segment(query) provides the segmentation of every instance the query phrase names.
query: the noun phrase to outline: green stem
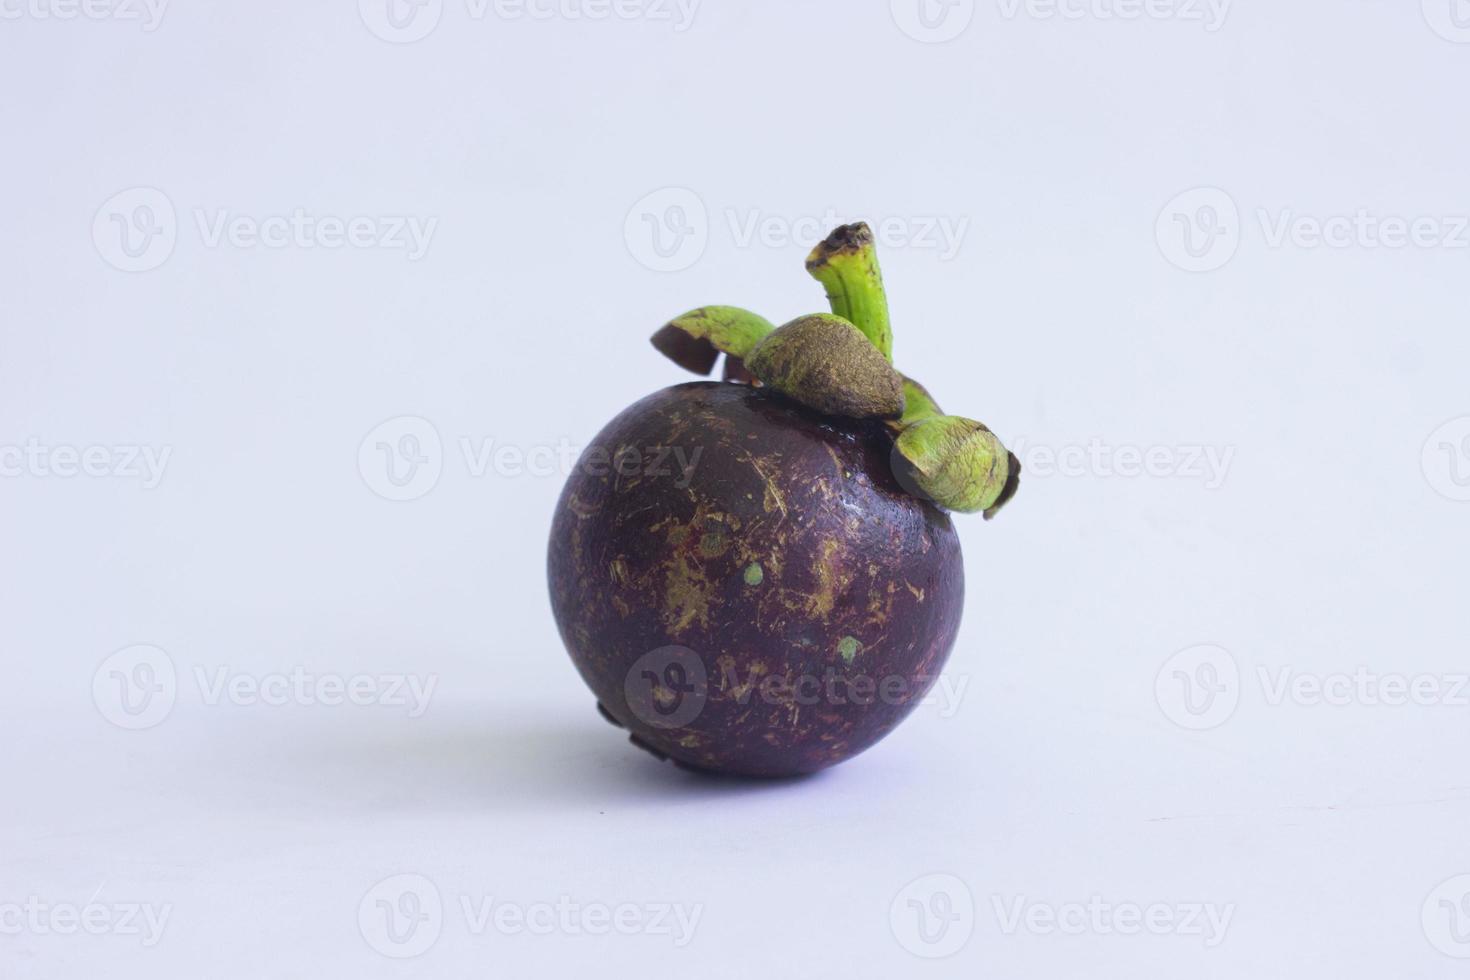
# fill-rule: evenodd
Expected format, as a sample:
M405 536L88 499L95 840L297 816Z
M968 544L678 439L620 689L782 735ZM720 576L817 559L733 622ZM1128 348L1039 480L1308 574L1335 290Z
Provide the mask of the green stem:
M891 364L892 358L892 336L889 309L871 229L864 222L840 227L813 250L806 263L807 272L824 285L833 313L853 323L878 349Z

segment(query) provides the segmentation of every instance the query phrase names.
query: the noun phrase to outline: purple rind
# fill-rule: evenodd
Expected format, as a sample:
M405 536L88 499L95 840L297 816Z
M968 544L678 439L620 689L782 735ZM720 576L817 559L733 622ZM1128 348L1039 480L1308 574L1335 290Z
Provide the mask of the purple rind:
M876 743L910 713L936 679L953 646L962 614L964 583L959 541L948 515L904 492L888 467L891 438L881 425L823 418L767 390L697 381L656 392L614 418L582 455L561 496L553 523L548 566L553 609L564 644L608 719L628 729L636 745L696 770L757 776L784 776L812 772L845 760Z

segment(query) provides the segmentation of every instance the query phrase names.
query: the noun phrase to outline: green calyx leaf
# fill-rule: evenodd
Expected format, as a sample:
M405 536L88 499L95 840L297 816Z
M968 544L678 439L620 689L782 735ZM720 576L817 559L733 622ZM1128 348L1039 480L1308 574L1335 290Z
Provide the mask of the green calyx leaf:
M839 227L812 251L806 261L807 271L825 287L832 312L856 326L882 354L885 360L892 362L892 333L889 309L872 232L867 224L861 222Z
M904 381L877 348L850 322L831 314L815 314L792 321L765 337L744 360L745 368L763 384L823 414L858 419L880 418L897 419L904 411Z
M705 306L673 319L652 337L653 346L680 366L708 377L724 354L722 377L729 382L765 386L821 414L854 419L881 419L895 438L892 454L893 471L906 492L953 512L983 512L987 521L1017 493L1021 464L984 425L969 419L946 415L925 386L892 368L892 324L873 234L868 225L860 222L836 228L806 259L807 272L824 286L832 313L801 317L778 329L769 321L741 307Z
M654 347L677 364L697 374L708 375L713 369L720 353L736 359L744 359L764 337L776 329L773 323L754 313L740 308L727 306L709 306L693 310L675 318L653 335L651 341Z
M981 423L955 416L933 415L905 427L896 440L893 454L895 472L906 489L949 510L965 513L986 511L989 518L1014 492L1013 483L1019 479L1019 465L994 434Z
M903 383L905 398L905 410L900 422L910 424L920 419L942 414L942 411L933 397L923 385L907 376L903 376Z

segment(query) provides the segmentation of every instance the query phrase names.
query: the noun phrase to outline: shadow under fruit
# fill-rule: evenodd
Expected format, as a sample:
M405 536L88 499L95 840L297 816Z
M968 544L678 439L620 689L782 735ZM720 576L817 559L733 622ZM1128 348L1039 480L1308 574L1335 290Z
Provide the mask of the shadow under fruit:
M725 381L681 384L643 398L608 424L581 456L558 502L548 552L552 607L564 643L606 717L628 730L634 743L691 769L756 776L811 773L851 757L877 742L911 712L935 682L955 642L964 602L963 562L949 510L996 512L1016 491L1020 466L979 422L943 414L925 389L892 369L887 307L871 235L864 224L839 228L808 259L808 268L827 288L833 312L801 318L779 329L752 313L730 307L708 307L683 315L654 335L655 346L684 367L707 375L723 353Z

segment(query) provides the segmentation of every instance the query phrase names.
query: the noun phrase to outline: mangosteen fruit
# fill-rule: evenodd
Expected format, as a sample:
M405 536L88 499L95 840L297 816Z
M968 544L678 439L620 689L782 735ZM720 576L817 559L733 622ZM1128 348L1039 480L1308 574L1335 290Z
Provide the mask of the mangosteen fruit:
M771 778L814 772L854 756L879 741L915 708L938 677L956 639L965 598L961 547L949 512L993 514L1017 492L1020 465L984 424L943 413L927 389L892 368L889 311L871 231L857 223L837 229L807 260L808 271L827 288L831 312L803 316L780 327L739 307L707 306L674 319L653 336L653 345L681 367L708 376L723 355L723 380L680 384L649 395L615 417L582 453L562 493L553 520L548 560L551 603L562 639L605 718L628 731L635 745L690 769Z

